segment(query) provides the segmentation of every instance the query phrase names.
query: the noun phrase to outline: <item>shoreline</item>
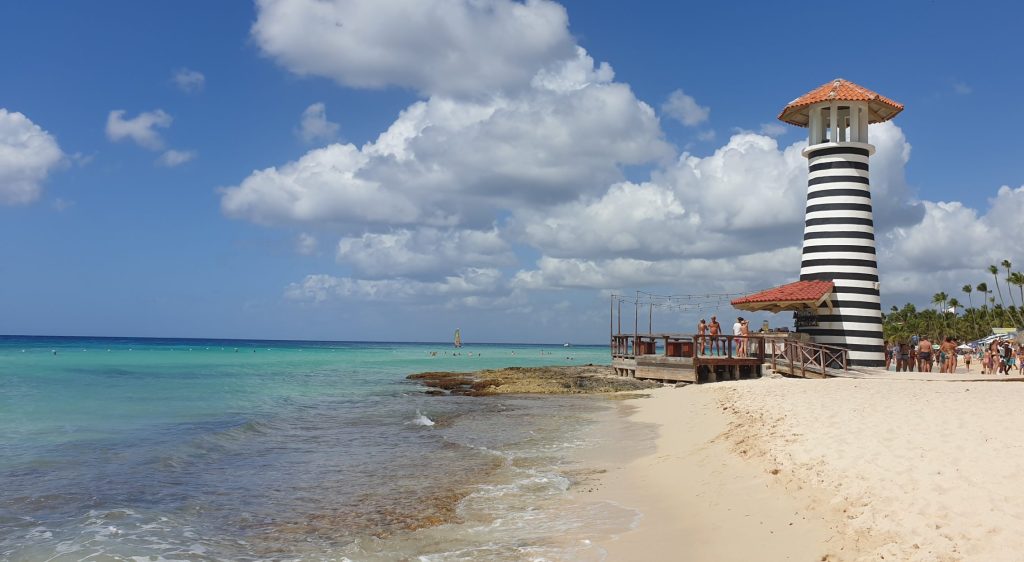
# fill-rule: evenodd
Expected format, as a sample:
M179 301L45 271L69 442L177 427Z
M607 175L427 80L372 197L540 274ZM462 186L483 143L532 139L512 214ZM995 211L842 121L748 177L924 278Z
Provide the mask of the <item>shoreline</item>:
M674 560L701 561L798 560L825 560L828 523L781 487L768 471L736 455L722 438L733 419L720 406L718 385L692 385L680 388L668 387L645 391L646 399L629 401L620 412L626 423L637 426L631 433L640 438L646 432L649 443L644 454L630 458L608 449L591 451L582 461L603 470L589 499L636 509L641 514L635 527L597 542L607 553L607 560L640 561Z

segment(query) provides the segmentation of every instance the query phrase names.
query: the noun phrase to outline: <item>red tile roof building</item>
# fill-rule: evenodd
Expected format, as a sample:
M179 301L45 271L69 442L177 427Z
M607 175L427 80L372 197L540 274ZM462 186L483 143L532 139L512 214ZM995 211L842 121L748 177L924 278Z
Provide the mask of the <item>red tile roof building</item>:
M778 312L784 310L796 310L804 308L811 308L816 309L824 304L830 307L830 303L826 303L829 296L833 291L834 285L833 281L817 280L799 281L776 287L735 299L730 302L734 308L751 311L765 311Z

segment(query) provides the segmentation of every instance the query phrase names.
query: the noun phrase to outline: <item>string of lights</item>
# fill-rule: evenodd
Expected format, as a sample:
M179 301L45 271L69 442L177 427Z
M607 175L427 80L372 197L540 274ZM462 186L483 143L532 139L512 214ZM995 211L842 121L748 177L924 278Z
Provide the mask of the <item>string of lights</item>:
M623 305L632 306L627 323L636 331L640 330L641 312L645 317L646 328L650 331L655 312L698 313L705 311L712 313L731 307L731 301L738 297L752 294L748 292L728 293L660 294L637 290L633 295L610 294L610 329L614 332L622 332L623 316Z

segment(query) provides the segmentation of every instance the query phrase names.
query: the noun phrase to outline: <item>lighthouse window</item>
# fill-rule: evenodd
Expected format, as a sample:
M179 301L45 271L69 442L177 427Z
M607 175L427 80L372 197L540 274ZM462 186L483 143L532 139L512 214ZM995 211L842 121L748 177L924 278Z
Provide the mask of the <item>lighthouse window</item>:
M812 138L813 144L828 142L830 141L829 109L826 107L819 110L817 116L814 133Z
M840 106L837 111L838 135L838 142L847 142L849 139L849 131L850 109L848 106Z

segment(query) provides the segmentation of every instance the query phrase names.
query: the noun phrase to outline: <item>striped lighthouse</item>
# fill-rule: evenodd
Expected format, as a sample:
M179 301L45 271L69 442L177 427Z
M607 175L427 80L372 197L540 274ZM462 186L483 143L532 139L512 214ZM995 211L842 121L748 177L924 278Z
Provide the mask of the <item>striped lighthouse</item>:
M884 366L884 346L869 174L869 159L876 149L868 141L869 124L890 120L903 109L903 105L843 79L836 79L789 103L778 116L782 121L809 129L809 143L803 154L808 160L809 172L800 280L832 281L834 289L828 300L830 307L820 306L812 321L800 323L796 330L808 333L813 341L848 348L851 365Z

